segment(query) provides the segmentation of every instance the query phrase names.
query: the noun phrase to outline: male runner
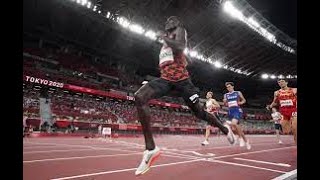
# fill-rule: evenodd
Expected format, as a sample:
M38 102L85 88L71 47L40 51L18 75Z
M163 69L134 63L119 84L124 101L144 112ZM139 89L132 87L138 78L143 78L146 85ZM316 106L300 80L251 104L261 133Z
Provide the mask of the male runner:
M150 124L150 114L148 104L147 104L149 100L161 97L173 90L180 92L180 95L186 103L198 118L206 121L210 124L215 126L222 130L223 133L227 135L228 140L232 145L234 142L234 135L230 127L227 123L222 124L215 115L205 112L202 106L199 102L199 98L198 91L191 81L188 72L186 68L187 64L186 58L183 52L186 47L187 41L187 33L180 20L175 16L168 18L165 24L165 34L158 34L158 38L161 38L164 42L159 54L159 65L161 77L153 80L142 86L135 94L135 102L137 109L139 120L141 124L145 140L146 150L144 151L142 160L135 173L137 175L143 174L149 170L152 163L160 153L160 149L155 146Z
M215 116L219 118L218 111L218 110L220 107L219 103L213 98L213 93L209 91L208 93L207 91L206 98L207 98L206 105L206 111L209 113L215 114ZM208 138L209 140L210 133L212 126L208 124L206 127L205 138L205 140L200 144L204 146L209 144Z
M282 128L280 122L282 118L281 112L280 114L274 106L272 109L272 115L271 113L272 118L271 122L274 122L274 124L276 132L276 136L279 144L282 144L282 142L280 138L280 131L282 131Z
M234 83L232 82L226 82L225 85L228 91L224 96L223 102L227 105L229 109L228 112L229 119L231 120L231 127L234 133L238 135L239 135L239 143L242 148L245 144L247 148L249 151L251 148L251 144L250 146L249 142L245 136L243 131L239 124L243 112L240 106L247 102L243 95L240 91L234 91Z
M287 134L291 132L293 132L294 138L295 143L297 143L297 88L294 88L288 87L288 83L286 79L278 79L278 85L282 88L274 92L274 97L273 101L269 106L268 104L267 109L269 109L275 106L279 105L279 111L282 115L283 117L281 121L280 122L282 127L283 133Z

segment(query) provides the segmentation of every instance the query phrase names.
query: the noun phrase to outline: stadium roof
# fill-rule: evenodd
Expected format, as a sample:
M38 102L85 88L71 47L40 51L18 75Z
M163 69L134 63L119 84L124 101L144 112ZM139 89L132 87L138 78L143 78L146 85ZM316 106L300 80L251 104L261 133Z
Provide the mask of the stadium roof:
M135 64L147 74L151 74L157 67L160 44L140 33L139 29L129 28L124 22L118 23L121 16L129 22L137 24L144 28L144 34L149 30L155 31L163 29L166 18L173 15L180 16L187 30L189 42L189 50L201 53L204 57L187 55L197 64L193 67L195 75L210 71L210 76L214 77L217 81L251 79L260 79L262 74L267 73L275 78L280 75L291 78L295 78L297 73L297 42L267 20L245 0L230 1L242 13L243 17L233 16L224 9L225 1L215 0L100 0L30 0L24 1L23 18L23 31L25 35L44 37L62 43L74 43L86 50L119 59ZM221 63L221 69L217 68L217 61ZM281 48L279 43L291 49ZM257 22L260 28L254 28ZM213 65L204 67L203 64ZM209 71L204 71L201 67L205 68ZM260 87L255 86L255 90ZM235 15L239 15L238 11ZM204 61L196 61L200 59Z

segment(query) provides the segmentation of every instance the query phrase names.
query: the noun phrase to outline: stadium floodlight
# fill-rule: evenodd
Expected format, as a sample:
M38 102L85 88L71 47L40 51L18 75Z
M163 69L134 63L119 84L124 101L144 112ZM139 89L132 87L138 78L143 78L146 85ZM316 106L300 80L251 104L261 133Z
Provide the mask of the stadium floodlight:
M286 78L291 79L293 77L291 75L287 75Z
M262 77L264 79L268 79L269 77L269 75L267 74L262 74L261 78Z
M106 17L107 18L109 19L111 14L108 10Z
M268 34L267 33L267 30L263 28L260 28L261 33L264 35Z
M228 69L228 65L224 65L223 67L224 69Z
M87 4L87 8L91 8L91 3L90 0Z
M118 23L125 28L127 28L130 24L130 23L126 18L122 17L118 17L117 20Z
M270 41L274 41L275 40L275 36L272 34L268 32L267 31L266 38Z
M279 75L278 78L281 79L285 77L283 75Z
M260 24L256 21L252 18L254 17L250 17L249 19L248 17L248 22L252 25L257 28L260 27Z
M82 0L81 6L82 5L83 6L87 4L87 0Z
M221 62L218 61L217 60L214 64L216 68L221 68L222 66Z
M240 11L236 8L234 6L232 3L233 2L227 1L224 4L224 11L225 11L233 17L241 20L244 20L244 16L241 11Z
M242 71L240 69L236 69L236 72L240 74L242 74Z
M129 29L134 32L140 34L144 33L145 31L140 25L136 24L131 24L130 26L129 24Z
M156 40L157 39L156 34L154 31L150 30L148 30L145 34L145 36L153 40Z
M100 14L101 12L99 9L98 13Z
M190 56L192 57L196 57L198 54L198 52L196 51L190 51Z
M297 75L295 75L294 78L297 78Z
M93 7L93 11L96 11L97 6L96 5Z
M270 77L271 79L275 79L277 77L275 75L271 75Z
M75 1L79 4L81 3L81 0L79 0Z

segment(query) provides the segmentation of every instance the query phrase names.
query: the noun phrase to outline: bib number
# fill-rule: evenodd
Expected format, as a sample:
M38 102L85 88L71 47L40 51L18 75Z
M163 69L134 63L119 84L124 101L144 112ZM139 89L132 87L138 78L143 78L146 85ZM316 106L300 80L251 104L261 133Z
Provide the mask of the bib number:
M229 108L230 107L238 106L238 102L236 101L229 101L228 104Z
M159 66L161 67L167 64L170 64L174 62L174 58L172 48L171 48L167 46L163 46L161 49L159 56Z
M292 100L280 100L280 106L282 107L289 106L293 106L293 104Z

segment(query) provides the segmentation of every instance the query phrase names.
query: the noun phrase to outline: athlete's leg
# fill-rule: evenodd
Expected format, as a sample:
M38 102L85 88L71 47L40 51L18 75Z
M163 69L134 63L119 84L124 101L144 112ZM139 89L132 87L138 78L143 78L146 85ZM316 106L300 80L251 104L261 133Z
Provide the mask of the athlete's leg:
M283 116L283 118L280 122L280 123L282 127L282 132L285 134L289 134L291 131L291 121L287 116Z
M165 80L158 78L144 85L134 94L136 107L137 107L138 117L141 124L143 133L144 134L146 149L148 150L152 150L155 148L155 144L153 138L150 123L150 113L148 104L147 104L149 100L160 97L167 93L170 89L168 84Z
M186 103L194 113L197 118L207 121L209 124L219 128L224 134L228 135L228 139L232 145L234 142L234 136L232 132L229 132L229 128L231 130L227 124L228 123L222 123L219 119L215 114L211 114L205 111L202 105L200 104L199 99L198 91L189 78L178 83L176 87L179 92L182 92L182 96L184 100Z
M235 134L239 135L239 138L242 138L246 143L247 141L247 140L245 136L243 131L242 130L241 126L239 124L239 120L235 119L232 119L231 123L231 127L233 128L236 133Z
M278 141L279 144L283 144L282 143L280 136L281 125L279 124L275 124L276 137Z
M207 124L205 134L205 138L204 142L200 143L203 145L208 145L209 144L208 140L209 142L210 130L211 132L211 127L212 126L208 125Z
M292 121L291 124L293 134L295 143L297 144L297 116L295 115L296 116L292 116L291 121Z
M149 108L147 103L151 99L163 96L165 94L170 90L169 82L159 78L152 81L151 81L140 88L135 94L135 101L137 109L139 120L142 126L142 130L144 135L145 141L146 149L143 153L143 156L140 164L136 170L134 175L139 175L143 174L149 170L151 166L153 161L160 155L160 148L156 147L154 142L150 125L150 113Z
M209 124L206 128L205 140L209 141L208 140L210 135L211 127Z

